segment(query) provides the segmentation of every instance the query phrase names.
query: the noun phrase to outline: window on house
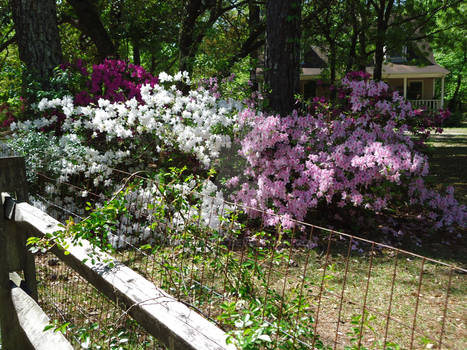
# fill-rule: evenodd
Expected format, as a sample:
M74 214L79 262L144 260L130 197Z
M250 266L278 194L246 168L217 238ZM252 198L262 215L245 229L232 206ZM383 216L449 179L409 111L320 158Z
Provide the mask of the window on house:
M403 46L401 50L396 51L394 50L389 52L388 59L390 62L395 63L406 63L407 61L407 46Z
M418 100L422 99L423 91L423 85L421 81L412 81L414 82L409 82L408 85L407 98L410 100Z
M305 99L316 96L316 81L312 80L304 83L304 97Z

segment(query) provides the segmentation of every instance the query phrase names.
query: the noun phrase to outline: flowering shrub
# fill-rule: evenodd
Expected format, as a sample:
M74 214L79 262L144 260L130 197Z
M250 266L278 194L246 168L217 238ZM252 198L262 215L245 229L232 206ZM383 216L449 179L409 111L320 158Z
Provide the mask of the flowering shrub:
M33 120L11 123L10 127L17 134L9 141L17 151L28 154L31 172L45 170L60 183L84 178L89 188L81 193L82 198L88 196L88 190L98 194L115 190L117 184L112 177L112 168L121 168L130 171L147 170L149 164L160 168L165 166L163 159L184 155L183 164L192 161L192 172L201 174L211 167L222 166L220 155L221 149L230 148L234 134L244 134L240 154L245 160L244 178L234 177L226 185L238 188L233 198L251 207L265 210L263 218L268 225L282 224L287 228L292 226L292 218L303 220L315 207L326 206L333 208L357 207L378 213L389 208L423 211L431 219L436 220L436 227L465 223L466 211L455 201L451 188L445 196L425 188L423 178L428 172L427 158L415 149L415 145L408 133L418 113L396 92L391 92L385 83L369 81L366 76L346 77L337 91L337 101L332 104L318 97L303 111L296 111L285 118L260 113L255 109L253 100L247 102L248 108L231 99L221 99L216 80L210 80L185 94L176 89L179 83L190 84L189 77L183 72L172 77L163 72L151 83L135 87L139 91L129 99L126 93L109 95L109 99L101 98L84 106L72 96L41 100L36 106L40 117ZM203 186L220 203L223 197L212 182ZM49 185L46 190L53 195L59 192L55 186ZM40 152L31 155L38 145L49 145ZM115 80L101 78L106 84ZM143 197L148 195L147 190L141 190ZM86 70L81 66L81 74L85 76ZM259 212L249 211L253 217Z
M408 120L416 117L416 113L406 101L396 92L390 92L385 82L376 82L365 79L354 79L350 76L343 79L336 106L316 98L308 113L295 112L285 118L259 113L252 109L244 110L239 121L251 130L241 141L241 155L247 160L246 178L241 181L237 176L229 180L228 185L239 186L234 198L250 207L264 209L263 218L268 225L275 225L280 222L287 229L293 225L291 218L303 220L312 208L317 208L320 203L328 206L347 207L355 206L379 212L387 208L398 208L408 203L414 207L424 207L428 209L428 217L437 221L437 226L457 224L465 225L466 210L455 201L451 188L445 197L426 188L422 178L429 173L427 158L415 150L413 142L408 134ZM258 211L249 211L250 215L258 216ZM272 214L277 212L281 217Z
M114 191L118 184L112 177L113 168L119 168L128 171L148 170L150 165L160 167L166 166L161 159L165 153L171 158L180 153L186 155L185 160L192 158L202 173L217 162L221 148L230 148L236 117L242 105L232 100L223 100L203 87L190 91L186 96L176 89L178 82L190 83L187 73L180 73L173 77L161 72L158 78L160 85L144 84L139 91L141 100L136 97L120 102L113 102L102 98L95 104L91 103L85 106L78 105L72 96L50 99L42 99L37 106L38 118L21 122L14 122L9 126L15 133L9 144L19 153L25 154L28 164L29 180L35 181L35 173L43 171L50 177L56 179L58 184L72 182L80 178L80 186L87 182L88 188L78 194L84 198L91 192L99 194ZM202 207L210 207L213 200L219 201L222 197L213 183L207 182L201 192L206 199L204 192L208 191L215 197L203 201ZM52 184L45 188L48 193L55 196L59 193L58 187Z
M103 63L93 65L90 74L81 59L72 64L64 64L60 66L62 72L58 76L67 77L68 88L74 95L75 104L81 106L85 106L91 103L97 103L99 99L105 99L111 102L122 102L135 98L140 102L142 102L140 89L145 83L154 86L159 81L142 67L123 61L106 59Z
M194 154L201 164L207 168L217 158L222 147L230 147L236 116L242 105L232 100L223 100L211 95L209 91L202 88L192 91L186 96L176 89L176 83L182 80L189 83L188 76L180 74L174 77L163 74L159 75L162 85L144 85L141 89L142 104L133 98L124 102L113 102L101 98L97 105L75 106L73 98L68 96L51 100L43 99L38 105L38 110L44 113L50 111L49 116L10 125L12 130L46 130L64 115L64 119L61 124L64 132L70 134L78 134L85 138L90 134L90 142L102 141L101 148L111 149L113 145L116 152L134 151L139 147L147 148L148 137L155 147L147 151L145 159L155 160L163 147Z

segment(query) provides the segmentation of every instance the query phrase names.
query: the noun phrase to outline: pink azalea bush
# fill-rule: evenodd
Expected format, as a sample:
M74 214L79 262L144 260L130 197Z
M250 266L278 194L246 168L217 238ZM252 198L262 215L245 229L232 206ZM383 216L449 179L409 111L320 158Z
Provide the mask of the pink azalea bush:
M90 73L81 59L72 64L64 64L60 67L62 71L70 73L73 77L70 90L74 90L75 103L82 106L86 106L90 103L97 103L100 98L115 102L121 102L135 98L142 103L141 94L141 87L145 84L150 84L152 87L158 83L158 79L141 67L122 60L117 60L105 59L102 63L93 65Z
M244 179L234 177L227 182L229 186L238 187L233 199L249 207L263 209L263 214L253 210L249 211L250 216L261 216L267 225L282 224L286 229L293 226L291 219L303 220L310 211L320 205L343 207L359 207L379 213L388 208L404 208L422 211L440 227L458 224L464 226L466 222L466 210L454 199L452 187L443 195L426 188L423 177L427 175L429 168L426 156L416 150L408 131L414 129L412 120L418 115L398 92L391 92L387 84L353 76L346 76L338 93L339 101L333 104L317 97L306 112L295 111L287 117L258 113L252 108L244 110L239 121L250 130L242 140L240 154L248 161Z

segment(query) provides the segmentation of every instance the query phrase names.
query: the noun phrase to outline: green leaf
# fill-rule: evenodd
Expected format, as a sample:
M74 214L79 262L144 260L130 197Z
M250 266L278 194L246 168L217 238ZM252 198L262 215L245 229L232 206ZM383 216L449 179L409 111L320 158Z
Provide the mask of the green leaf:
M51 324L47 325L46 325L43 330L44 332L54 328L55 326Z

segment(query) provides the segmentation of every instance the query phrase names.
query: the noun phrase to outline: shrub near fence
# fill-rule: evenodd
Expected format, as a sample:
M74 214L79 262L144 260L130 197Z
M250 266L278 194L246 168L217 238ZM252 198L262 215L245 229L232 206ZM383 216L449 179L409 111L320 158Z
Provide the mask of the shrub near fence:
M116 212L108 238L119 248L115 253L121 261L137 271L182 302L211 320L230 333L232 342L245 349L369 348L386 349L419 349L423 348L454 349L465 348L465 330L466 298L465 269L372 241L306 223L296 222L294 230L268 229L253 224L239 225L244 209L234 203L223 202L219 207L213 199L175 205L172 197L165 195L169 186L115 169L112 176L139 181L110 202L113 207L121 206L122 212ZM73 215L78 222L80 216L43 197L41 202L65 217ZM75 193L77 202L85 189L61 183L67 190ZM67 281L56 286L66 296L72 288L65 286L71 282ZM137 191L141 188L154 188L153 197ZM209 208L196 206L199 202L212 204ZM86 227L87 218L77 226ZM92 214L99 216L100 208ZM136 237L147 237L145 242Z
M17 193L19 199L24 199L26 192L20 185L25 183L24 163L20 157L0 158L0 186L2 208L8 221L0 220L0 246L2 250L2 262L5 258L14 257L8 250L22 249L24 256L19 256L20 266L14 261L6 260L6 266L2 264L0 287L2 301L0 319L6 349L43 349L45 345L27 347L13 344L23 344L21 333L8 320L13 314L13 310L5 308L3 304L8 297L8 270L23 270L27 289L36 298L39 290L39 300L45 310L55 309L64 321L72 315L82 313L86 317L80 319L79 328L69 333L77 344L82 347L121 349L126 348L162 348L166 346L170 349L234 349L226 344L224 332L132 270L119 263L111 256L106 254L85 240L76 241L72 239L53 242L49 248L58 259L47 260L51 266L65 264L75 272L70 279L63 276L44 275L39 267L39 275L43 276L40 287L36 289L34 264L25 248L25 237L32 233L51 238L56 232L66 232L58 222L40 210L24 202L16 202L3 190ZM54 325L47 326L44 331L57 330L66 331L69 322L60 321ZM124 309L118 313L113 312L113 320L106 312L103 320L101 312L105 304L112 309ZM43 286L56 281L61 286L52 293L43 292L49 288ZM89 288L89 283L95 287L88 296L98 296L93 300L83 298L82 292ZM90 339L89 332L96 329L101 339ZM96 311L99 315L97 319L106 327L101 328L99 322L89 322L95 320ZM17 294L14 290L10 293L14 305ZM129 321L126 316L131 316L138 323ZM111 300L104 303L102 295ZM30 237L28 241L38 241ZM21 323L23 329L30 330ZM8 236L8 241L4 237L5 232ZM77 272L82 278L77 279ZM65 348L51 346L58 349ZM30 314L32 309L26 312Z

